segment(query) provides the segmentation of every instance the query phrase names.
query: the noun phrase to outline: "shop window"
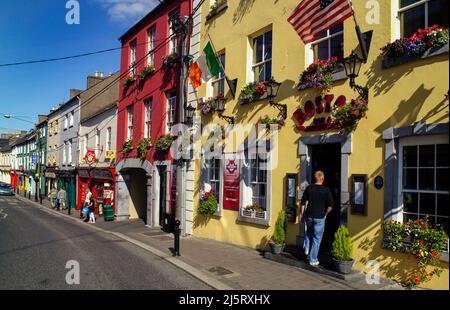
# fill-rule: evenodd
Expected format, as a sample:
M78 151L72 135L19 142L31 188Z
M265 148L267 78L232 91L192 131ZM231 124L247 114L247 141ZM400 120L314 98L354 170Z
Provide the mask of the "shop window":
M149 99L144 102L145 107L145 112L144 137L148 139L151 139L151 135L152 119L152 110L153 106L152 99Z
M147 64L150 65L155 65L155 55L154 50L156 46L156 27L153 27L148 30L148 47Z
M410 220L419 220L428 217L431 224L439 224L443 226L448 235L449 233L449 174L448 143L438 143L431 138L429 142L424 139L405 139L400 146L400 178L401 182L400 186L399 205L403 205L403 211L401 220L405 223Z
M335 26L328 30L323 32L317 36L317 40L311 43L311 47L313 52L314 60L315 61L328 59L332 57L337 57L340 62L343 58L344 54L344 24L342 23Z
M253 57L252 70L255 81L267 81L271 79L272 75L272 32L271 30L257 37L252 40L253 52Z
M213 78L212 81L213 96L215 97L220 95L223 96L225 95L225 79L224 72L220 72L218 76ZM225 69L225 53L221 53L218 57L222 64Z
M434 25L438 25L448 29L449 25L449 0L399 0L400 4L399 14L400 22L401 36L404 38L409 37L415 33L419 29L423 29Z

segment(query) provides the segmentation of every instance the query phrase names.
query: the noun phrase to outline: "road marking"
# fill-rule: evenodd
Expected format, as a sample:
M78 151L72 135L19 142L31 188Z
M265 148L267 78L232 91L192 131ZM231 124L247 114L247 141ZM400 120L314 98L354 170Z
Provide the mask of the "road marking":
M4 214L4 209L0 209L0 219L4 219L9 215L5 213Z

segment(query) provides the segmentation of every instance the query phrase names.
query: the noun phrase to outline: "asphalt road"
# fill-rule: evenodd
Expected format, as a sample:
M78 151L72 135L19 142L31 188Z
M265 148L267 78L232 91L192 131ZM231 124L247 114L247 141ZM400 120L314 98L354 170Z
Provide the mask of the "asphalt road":
M63 290L82 289L92 289L96 290L107 289L181 290L190 289L210 289L210 287L178 268L145 250L117 237L90 229L86 223L79 224L51 214L32 205L21 201L13 197L0 197L0 290L7 289L59 289ZM66 263L71 260L79 262L80 272L80 284L70 285L66 283L66 274L74 269L66 269Z

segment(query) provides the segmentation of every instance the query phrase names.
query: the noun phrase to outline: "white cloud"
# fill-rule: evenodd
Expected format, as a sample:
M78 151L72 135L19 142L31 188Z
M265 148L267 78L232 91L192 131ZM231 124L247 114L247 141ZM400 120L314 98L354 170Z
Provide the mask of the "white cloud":
M112 21L119 22L123 23L136 22L143 17L155 7L160 2L157 0L97 0L106 10Z

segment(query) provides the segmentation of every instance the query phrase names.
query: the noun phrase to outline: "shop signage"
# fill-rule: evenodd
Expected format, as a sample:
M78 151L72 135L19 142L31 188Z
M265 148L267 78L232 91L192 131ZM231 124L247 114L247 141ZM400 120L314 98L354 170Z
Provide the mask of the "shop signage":
M89 165L93 165L95 163L96 159L96 155L94 150L88 150L85 155L84 158L85 162Z
M223 207L225 209L239 211L240 182L240 162L235 153L230 156L225 156L224 169Z
M32 164L37 164L38 162L38 156L36 155L32 155Z
M303 109L299 108L294 112L293 117L297 120L298 124L296 128L300 131L303 132L319 131L326 130L337 129L338 125L333 122L331 115L326 116L325 114L331 113L333 107L341 107L346 104L346 97L342 95L340 96L333 102L335 96L332 94L328 94L316 97L315 102L310 100L306 102ZM313 119L312 124L308 126L304 126L305 122L312 119Z
M384 180L382 176L377 176L374 180L374 184L376 189L378 189L378 190L383 188L384 184Z
M105 154L105 159L115 159L116 155L114 150L107 150Z

